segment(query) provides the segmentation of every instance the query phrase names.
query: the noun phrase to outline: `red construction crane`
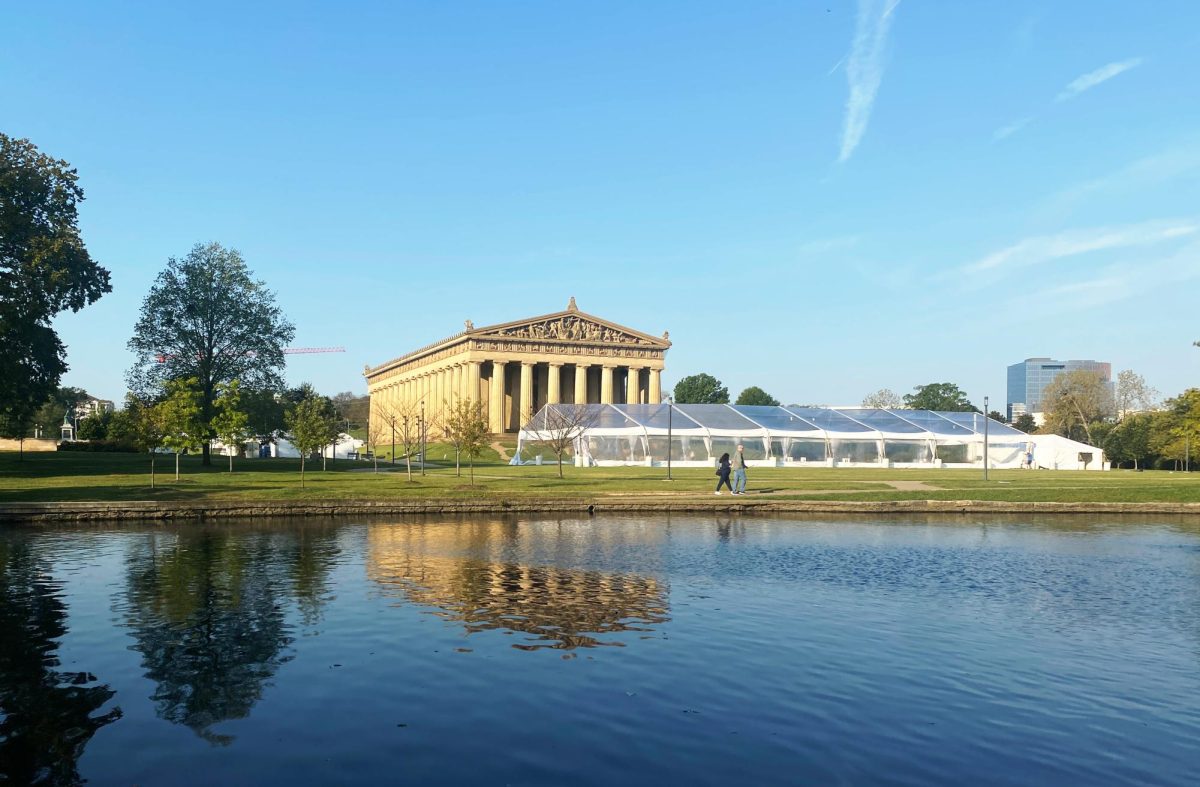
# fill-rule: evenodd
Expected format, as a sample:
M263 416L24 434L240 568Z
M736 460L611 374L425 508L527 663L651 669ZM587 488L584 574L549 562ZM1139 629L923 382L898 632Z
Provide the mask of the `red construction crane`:
M285 354L303 354L326 353L339 353L346 352L345 347L299 347L297 348L285 348L281 351ZM175 356L163 353L159 353L154 357L158 363L165 363L167 359ZM246 355L254 354L251 352Z

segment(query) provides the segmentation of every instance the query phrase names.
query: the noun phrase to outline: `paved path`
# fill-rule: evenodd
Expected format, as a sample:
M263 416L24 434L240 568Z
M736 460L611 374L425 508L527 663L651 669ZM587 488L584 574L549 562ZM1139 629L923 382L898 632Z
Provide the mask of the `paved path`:
M506 463L509 461L510 457L507 451L502 444L495 440L490 447L497 451L501 460Z

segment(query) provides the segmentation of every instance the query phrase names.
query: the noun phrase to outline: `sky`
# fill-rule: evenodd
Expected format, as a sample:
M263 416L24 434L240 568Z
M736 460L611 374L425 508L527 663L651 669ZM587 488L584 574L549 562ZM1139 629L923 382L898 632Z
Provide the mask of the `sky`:
M74 165L86 194L79 225L92 256L112 272L113 293L55 324L69 349L67 383L119 401L132 356L124 349L142 301L165 262L211 240L239 250L297 327L295 346L344 346L346 353L291 356L286 377L330 393L366 390L362 370L462 330L562 310L573 295L583 311L656 335L671 331L664 383L708 371L736 393L755 384L787 403L855 404L872 391L948 381L1003 411L1006 366L1032 356L1102 360L1138 372L1167 396L1200 383L1200 221L1200 5L1193 0L958 3L905 0L754 2L358 2L154 3L42 1L8 6L0 58L0 129Z

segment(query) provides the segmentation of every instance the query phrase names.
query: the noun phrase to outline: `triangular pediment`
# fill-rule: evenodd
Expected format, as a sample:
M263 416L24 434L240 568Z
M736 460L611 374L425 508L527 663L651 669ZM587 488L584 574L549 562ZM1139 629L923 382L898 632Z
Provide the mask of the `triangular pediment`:
M570 310L467 331L470 336L482 338L526 339L572 343L603 344L663 348L669 347L670 343L665 337L658 338L579 311Z

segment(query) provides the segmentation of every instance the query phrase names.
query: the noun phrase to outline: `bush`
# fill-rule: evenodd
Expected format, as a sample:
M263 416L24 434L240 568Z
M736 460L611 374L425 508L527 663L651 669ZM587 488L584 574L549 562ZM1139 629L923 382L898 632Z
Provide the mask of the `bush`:
M138 449L131 443L123 441L111 440L94 440L86 442L61 442L58 447L58 451L85 452L109 452L138 453Z

